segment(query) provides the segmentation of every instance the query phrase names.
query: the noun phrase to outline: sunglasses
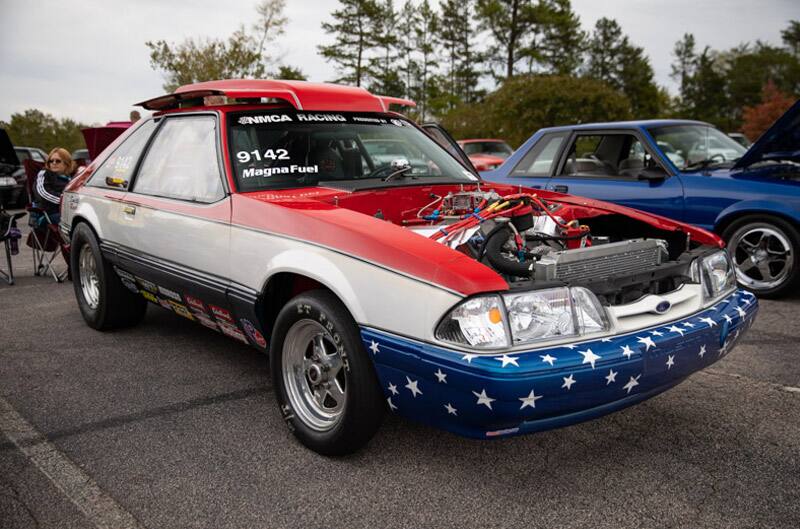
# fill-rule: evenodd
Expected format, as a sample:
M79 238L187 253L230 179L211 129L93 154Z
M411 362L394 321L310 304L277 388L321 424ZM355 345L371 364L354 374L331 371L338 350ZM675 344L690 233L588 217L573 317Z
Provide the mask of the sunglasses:
M63 161L59 159L51 159L47 161L49 162L47 163L52 164L59 164L63 163Z

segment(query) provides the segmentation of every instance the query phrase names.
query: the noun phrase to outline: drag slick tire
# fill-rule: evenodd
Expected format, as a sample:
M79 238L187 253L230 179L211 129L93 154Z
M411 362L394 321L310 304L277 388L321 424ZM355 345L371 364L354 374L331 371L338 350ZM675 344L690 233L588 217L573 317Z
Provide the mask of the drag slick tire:
M355 452L368 442L380 426L386 411L385 404L372 363L362 344L358 327L344 305L330 292L323 290L312 290L299 295L288 302L279 313L271 340L270 369L278 403L287 425L300 442L312 450L324 455L338 456Z
M738 284L761 297L779 297L795 290L800 279L800 235L793 225L780 218L767 215L753 215L738 219L726 228L722 236L727 243L729 252L734 263Z
M147 308L147 302L143 297L133 293L123 285L110 263L103 258L94 232L88 225L82 222L74 228L71 240L71 267L76 298L83 317L88 325L97 330L108 330L136 325L143 319Z

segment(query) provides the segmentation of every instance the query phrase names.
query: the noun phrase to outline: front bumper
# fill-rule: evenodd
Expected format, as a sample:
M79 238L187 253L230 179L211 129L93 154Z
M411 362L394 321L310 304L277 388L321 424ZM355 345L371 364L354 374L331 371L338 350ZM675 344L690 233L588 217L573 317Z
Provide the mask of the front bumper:
M489 356L473 355L366 327L360 329L366 350L371 355L389 407L392 411L468 437L484 438L519 434L565 426L600 416L637 403L664 391L726 355L752 324L759 307L755 295L738 289L711 307L675 321L631 333L569 344Z

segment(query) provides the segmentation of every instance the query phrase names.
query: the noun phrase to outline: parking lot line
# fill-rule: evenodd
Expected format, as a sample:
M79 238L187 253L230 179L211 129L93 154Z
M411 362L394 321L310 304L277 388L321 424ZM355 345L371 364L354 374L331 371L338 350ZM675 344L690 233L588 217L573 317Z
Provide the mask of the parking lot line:
M89 521L99 528L118 529L143 529L144 527L135 517L116 502L113 498L103 491L95 481L52 444L17 412L6 399L0 396L0 430L18 450L64 494Z

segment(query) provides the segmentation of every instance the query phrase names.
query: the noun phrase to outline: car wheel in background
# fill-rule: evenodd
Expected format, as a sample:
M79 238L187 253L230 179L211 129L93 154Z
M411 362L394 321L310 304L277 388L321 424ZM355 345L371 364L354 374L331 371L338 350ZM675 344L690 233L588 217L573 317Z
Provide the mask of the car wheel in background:
M141 296L133 293L124 286L109 262L103 259L98 242L91 228L86 223L79 223L74 229L71 240L71 268L75 293L79 308L86 323L94 329L103 330L132 326L140 322L146 313L147 301Z
M794 289L798 283L800 264L800 236L796 228L781 218L765 215L753 215L739 219L726 228L722 236L727 242L730 254L734 262L738 282L743 287L762 297L779 297Z
M361 341L358 327L344 305L330 291L314 290L299 295L287 303L278 315L271 342L270 368L279 406L289 428L305 446L324 455L343 455L354 452L366 444L378 429L385 414L385 404L374 369Z

